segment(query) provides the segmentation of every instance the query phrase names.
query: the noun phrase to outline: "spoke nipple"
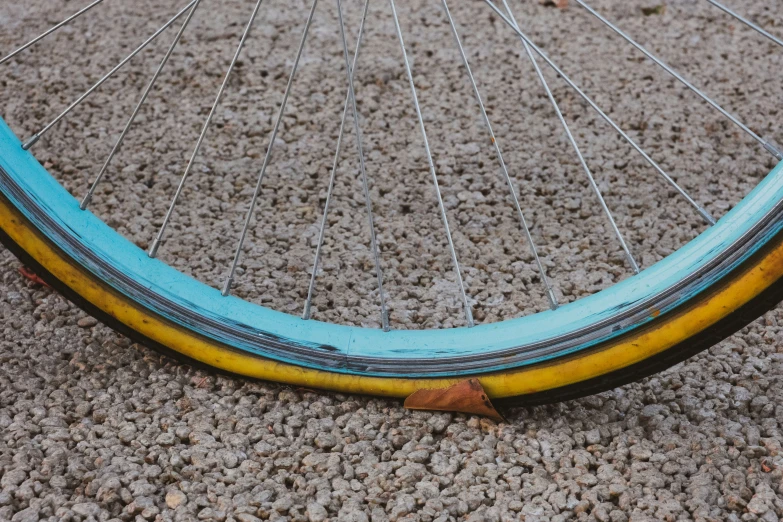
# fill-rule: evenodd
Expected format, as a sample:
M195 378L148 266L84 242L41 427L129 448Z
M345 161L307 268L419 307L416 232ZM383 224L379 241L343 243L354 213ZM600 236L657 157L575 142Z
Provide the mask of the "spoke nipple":
M391 330L388 317L388 313L386 311L382 312L382 327L384 332L388 332Z
M34 145L38 142L41 136L39 134L35 134L32 136L26 141L22 144L22 149L27 151L28 150Z
M706 209L699 207L699 211L701 214L705 219L711 226L715 225L717 222L715 219Z
M311 305L312 289L313 291L312 284L312 280L311 283L311 287L309 291L307 300L306 300L302 316L303 321L304 320L309 320L311 317Z
M157 252L159 248L160 242L159 238L156 238L151 247L147 255L151 258L155 258L157 254Z
M550 303L550 307L553 311L557 309L559 306L555 295L553 290L550 288L548 288L548 295Z
M80 204L79 207L82 211L86 210L88 206L91 201L91 195L89 194L84 197L84 198Z
M229 295L233 280L232 276L231 278L228 278L221 292L221 294L225 297Z
M775 156L778 161L783 161L783 153L776 146L769 142L765 140L763 143L764 148L768 151L774 156Z

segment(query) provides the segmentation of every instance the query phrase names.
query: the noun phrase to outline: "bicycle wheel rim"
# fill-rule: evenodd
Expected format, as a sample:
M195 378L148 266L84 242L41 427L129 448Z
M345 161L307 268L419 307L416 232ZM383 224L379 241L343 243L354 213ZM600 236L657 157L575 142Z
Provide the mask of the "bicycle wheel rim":
M571 356L626 335L656 319L672 314L711 288L775 238L783 223L780 217L783 197L783 164L775 168L759 186L717 224L695 240L641 274L600 293L552 311L496 324L448 330L386 332L303 320L231 297L221 297L219 292L184 275L145 254L91 214L80 210L77 203L20 144L18 139L3 122L0 131L0 191L10 203L49 242L109 288L152 313L199 336L242 353L301 368L348 375L401 379L450 378L494 372L506 372ZM579 322L566 320L579 315Z

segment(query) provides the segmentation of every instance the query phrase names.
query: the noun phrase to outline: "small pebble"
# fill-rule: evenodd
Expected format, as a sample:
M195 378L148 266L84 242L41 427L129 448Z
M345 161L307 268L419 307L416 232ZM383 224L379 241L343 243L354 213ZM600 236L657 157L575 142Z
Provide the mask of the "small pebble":
M88 316L83 318L79 319L77 323L79 327L84 328L90 328L98 324L98 320L90 316Z

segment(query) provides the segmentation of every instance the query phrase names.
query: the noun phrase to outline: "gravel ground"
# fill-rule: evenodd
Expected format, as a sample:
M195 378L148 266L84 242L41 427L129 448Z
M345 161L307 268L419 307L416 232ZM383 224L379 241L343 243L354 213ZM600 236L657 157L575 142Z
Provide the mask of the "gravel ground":
M578 401L510 412L507 424L458 415L407 412L395 401L336 395L214 376L161 357L97 324L62 298L20 276L15 258L2 250L0 382L0 520L253 520L260 519L433 520L446 518L552 520L776 520L783 515L780 312L774 312L702 355L646 381ZM438 2L400 1L398 5L454 237L478 322L491 322L534 312L547 306L540 282L515 217ZM563 303L596 291L629 275L621 252L530 68L504 28L477 2L451 5L550 278ZM748 139L575 7L560 10L531 1L519 5L517 15L532 37L713 214L721 217L773 166ZM460 303L393 28L384 2L374 2L356 81L383 268L394 327L425 328L461 326ZM236 294L296 314L303 305L345 90L342 55L333 4L324 1L316 15L239 271ZM209 284L222 284L290 67L307 5L271 0L265 4L173 219L161 258ZM253 2L206 0L122 151L97 194L93 211L143 248L153 239ZM595 4L764 135L774 136L780 82L764 82L783 65L781 53L703 2L673 1L662 13L646 0L617 3L601 0ZM172 1L109 2L4 69L0 87L4 117L21 136L35 131L177 9ZM695 213L564 86L546 72L622 231L643 268L651 265L704 230ZM379 312L353 134L349 133L330 218L313 316L347 324L378 326ZM164 40L109 83L36 146L36 156L76 195L83 194L167 45ZM9 49L76 8L71 1L34 0L0 5L0 45ZM774 10L755 0L740 7L778 33ZM350 35L356 32L361 4L345 1Z

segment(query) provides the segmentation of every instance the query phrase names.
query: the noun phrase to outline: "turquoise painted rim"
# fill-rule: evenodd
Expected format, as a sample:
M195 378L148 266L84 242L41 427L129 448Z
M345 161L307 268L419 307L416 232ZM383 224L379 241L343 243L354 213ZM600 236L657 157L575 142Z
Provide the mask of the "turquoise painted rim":
M247 332L255 332L260 340L256 342L251 338L229 343L232 347L279 361L330 371L367 375L417 377L434 375L431 370L419 370L413 363L410 369L393 371L382 369L381 361L453 361L461 358L490 359L497 353L543 346L611 319L675 287L688 277L703 270L744 237L753 233L753 226L772 213L783 199L783 163L779 164L750 194L715 225L673 254L643 272L599 293L562 306L558 309L498 323L451 329L415 331L394 330L390 332L303 319L256 305L232 296L223 297L220 292L154 259L105 224L89 211L81 211L76 200L40 165L33 155L21 148L21 143L4 121L0 118L0 166L11 181L55 223L107 264L126 274L142 287L166 300L213 320L229 323ZM494 365L480 372L501 370L533 364L582 350L638 327L650 320L637 318L574 347ZM694 284L667 301L661 313L676 308L713 284L716 276L710 277ZM34 224L41 220L7 183L1 183L0 190ZM268 339L313 351L313 358L267 349ZM725 273L764 245L764 241L758 241L723 269ZM78 260L80 254L41 227L40 231L68 254ZM458 375L477 372L466 364L465 369L454 367L439 375ZM328 353L330 358L343 358L346 364L319 362L319 355ZM104 282L127 296L126 289L103 278ZM202 334L222 342L227 341L206 329ZM169 319L182 325L180 318L157 311ZM775 227L766 237L780 229L780 221Z

